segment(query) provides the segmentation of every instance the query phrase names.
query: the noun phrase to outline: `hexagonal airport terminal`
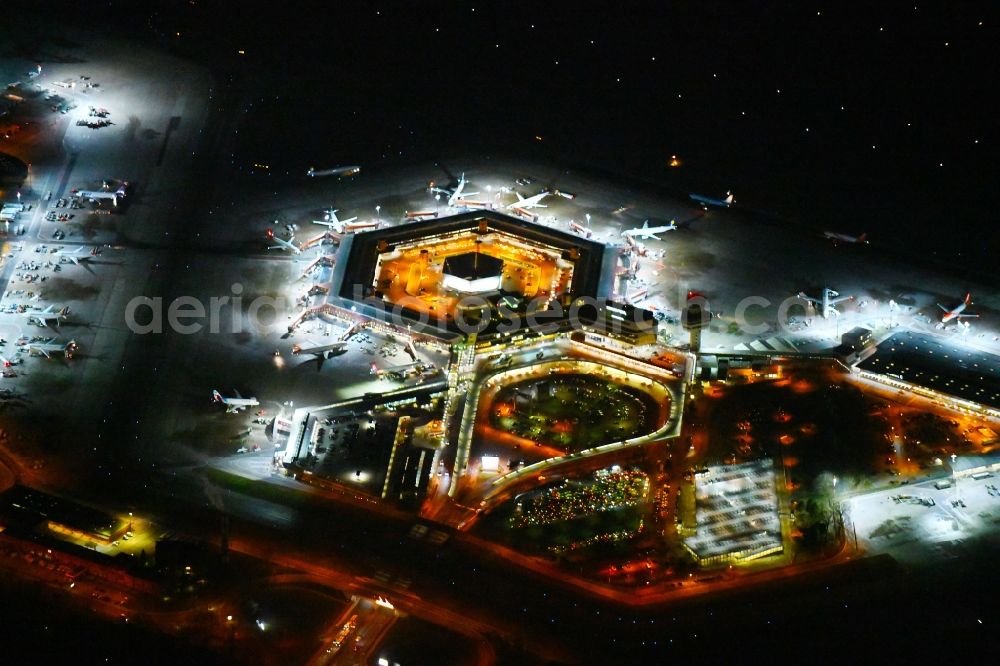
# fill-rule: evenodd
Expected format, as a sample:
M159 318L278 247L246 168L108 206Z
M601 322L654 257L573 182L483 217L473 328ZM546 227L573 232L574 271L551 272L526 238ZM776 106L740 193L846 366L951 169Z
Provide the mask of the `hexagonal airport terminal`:
M615 256L605 245L541 225L534 224L494 211L475 211L358 234L345 238L347 258L337 272L330 298L371 316L368 310L391 307L406 317L447 327L456 322L456 316L469 310L471 298L477 311L486 306L495 308L498 302L525 304L531 302L544 309L554 302L567 305L578 296L595 296L609 291L614 278Z

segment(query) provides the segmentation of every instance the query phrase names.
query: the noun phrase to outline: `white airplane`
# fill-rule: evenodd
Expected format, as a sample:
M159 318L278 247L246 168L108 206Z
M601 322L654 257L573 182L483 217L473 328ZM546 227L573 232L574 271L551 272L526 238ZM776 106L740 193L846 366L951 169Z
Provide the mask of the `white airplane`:
M727 192L727 196L723 199L714 198L690 192L689 197L693 200L701 204L706 209L710 206L714 206L726 208L730 207L734 202L734 197L731 192Z
M29 354L41 355L50 358L53 353L61 353L67 358L71 358L73 354L77 349L77 343L72 340L65 343L57 343L53 337L45 341L30 343L27 346Z
M258 401L255 397L249 398L244 398L234 389L235 397L226 398L217 390L212 390L213 402L225 404L227 408L227 413L236 413L248 407L255 407L259 405Z
M288 240L281 239L272 232L268 232L268 237L278 245L270 245L267 249L288 250L297 255L302 253L301 247L294 243L294 234L290 236Z
M74 196L92 201L103 199L111 200L114 206L118 205L120 199L126 197L128 184L127 182L123 182L115 191L105 190L94 191L84 190L78 190L72 193Z
M69 312L69 307L64 307L56 311L55 305L50 305L43 310L35 312L28 311L21 313L28 318L29 322L34 323L40 326L47 326L51 323L56 327L60 321L66 318Z
M544 197L549 196L551 192L545 191L527 198L522 197L519 192L513 191L518 200L507 205L506 209L517 209L528 210L537 207L548 207L545 205L540 203Z
M75 265L78 265L83 262L88 262L94 260L96 256L93 249L90 253L82 254L82 253L86 248L82 246L78 246L72 251L61 249L54 253L57 257Z
M452 207L456 206L456 202L464 197L474 196L479 194L479 192L465 192L463 188L470 182L466 180L463 172L455 189L453 190L431 187L431 191L438 193L443 194L448 196L447 205Z
M675 230L678 228L675 221L671 220L670 224L654 227L650 227L647 219L641 228L636 228L623 230L622 234L631 238L652 239L661 240L657 234Z
M941 324L946 324L953 320L960 320L964 318L978 318L980 314L964 314L964 311L971 302L971 293L967 293L963 301L953 308L949 309L939 303L938 306L944 313L941 319Z
M863 233L859 236L855 236L829 231L825 231L823 235L826 238L836 243L840 242L852 244L868 244L867 233Z
M834 306L842 302L849 300L853 300L855 296L840 296L839 292L825 287L822 292L822 297L817 299L806 295L803 291L798 294L799 298L820 307L821 317L827 318L831 315L839 317L840 313Z
M360 172L361 167L357 165L345 166L318 170L313 167L310 167L307 172L307 176L312 177L321 177L334 175L340 177L345 177L354 175Z
M310 354L318 357L322 359L328 359L347 350L347 341L338 341L326 343L318 343L310 341L304 341L303 344L295 344L292 348L292 353L296 355L305 354Z
M330 208L325 214L322 221L312 220L313 224L324 226L343 235L348 224L358 219L356 216L345 220L339 220L336 214L338 210Z

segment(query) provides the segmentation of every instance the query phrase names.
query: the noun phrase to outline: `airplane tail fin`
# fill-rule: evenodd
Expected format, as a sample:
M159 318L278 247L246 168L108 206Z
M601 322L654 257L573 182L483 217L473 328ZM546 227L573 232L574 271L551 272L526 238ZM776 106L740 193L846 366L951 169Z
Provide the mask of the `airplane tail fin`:
M964 299L964 303L967 305L971 303L971 292L967 292Z
M213 402L221 402L223 401L222 396L218 391L219 390L213 390L212 392Z
M734 201L734 197L730 190L727 194L726 198L724 200L727 205L731 205Z
M857 239L857 242L862 243L868 243L867 234L867 232L863 232Z
M642 226L643 229L647 229L649 227L648 220L649 219L645 220Z

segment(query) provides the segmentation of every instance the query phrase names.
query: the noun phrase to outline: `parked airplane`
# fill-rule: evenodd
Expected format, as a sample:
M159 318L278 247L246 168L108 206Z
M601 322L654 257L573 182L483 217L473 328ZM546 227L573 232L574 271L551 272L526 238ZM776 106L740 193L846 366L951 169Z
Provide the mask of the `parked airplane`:
M345 233L346 225L358 219L356 216L345 220L339 220L336 214L338 209L334 209L330 208L324 215L323 220L312 220L313 224L325 226L341 234Z
M71 251L61 249L55 252L55 256L66 260L66 262L78 265L83 262L91 261L97 256L98 250L95 246L89 253L83 254L84 246L79 246Z
M837 243L842 242L852 244L868 244L867 233L863 233L859 236L855 236L829 231L824 231L824 237Z
M295 344L292 348L292 353L296 355L303 354L311 354L323 359L328 359L334 356L347 351L347 341L340 341L325 343L317 343L305 340L303 344Z
M71 358L73 354L77 349L77 344L74 340L64 343L57 343L53 337L47 340L40 342L30 342L27 346L29 354L41 355L50 358L53 353L61 353L67 358Z
M641 228L636 228L623 230L622 234L631 238L652 239L662 240L656 234L676 230L677 228L675 221L671 220L670 224L654 227L650 227L647 219Z
M447 203L448 206L455 206L457 201L465 197L473 196L479 194L479 192L465 192L463 188L470 182L466 180L463 172L458 182L457 186L453 190L445 188L430 187L431 191L448 196Z
M115 191L105 190L94 191L84 190L77 190L71 193L76 197L83 198L93 201L100 199L110 199L115 207L119 204L119 199L126 197L126 190L128 186L128 182L123 182Z
M213 402L225 404L227 408L227 413L236 413L248 407L255 407L259 405L258 401L255 397L249 398L244 398L234 389L235 397L225 397L217 390L212 390Z
M50 305L43 310L35 312L28 311L21 313L28 318L30 323L35 323L36 325L44 327L50 325L57 326L60 321L66 318L69 311L69 307L63 307L57 311L54 305Z
M544 197L549 196L551 192L545 191L527 198L523 197L518 192L514 191L515 194L518 200L507 205L506 209L517 209L528 210L537 207L548 207L545 205L540 203Z
M701 204L705 209L709 206L714 206L728 208L734 203L734 198L731 192L727 192L725 199L720 199L692 193L688 196L693 200Z
M978 318L980 314L964 314L964 311L971 302L971 293L967 293L963 301L953 308L949 309L939 303L938 306L944 313L941 319L941 324L946 324L953 320L960 320L964 318Z
M312 167L309 168L307 172L307 176L312 177L335 176L342 177L353 176L360 172L361 167L356 165L345 166L318 170Z
M837 291L824 287L821 298L815 298L808 296L803 292L798 293L799 298L815 305L819 307L822 318L827 318L831 315L839 317L840 313L834 306L848 300L853 300L854 296L845 296L841 297Z
M269 230L267 235L270 240L274 241L278 245L271 245L267 249L288 250L297 255L302 253L301 247L294 243L294 234L290 236L288 240L281 239L274 234L273 230Z

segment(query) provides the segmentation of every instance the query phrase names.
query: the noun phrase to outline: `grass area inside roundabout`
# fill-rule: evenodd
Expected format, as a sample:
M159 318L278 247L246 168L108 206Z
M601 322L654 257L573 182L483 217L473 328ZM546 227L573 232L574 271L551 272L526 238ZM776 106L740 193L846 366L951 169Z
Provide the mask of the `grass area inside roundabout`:
M496 394L490 408L490 422L494 428L543 445L556 447L569 452L583 450L609 442L622 440L654 431L658 424L659 410L652 397L643 391L622 385L612 380L580 374L531 379L506 386Z

